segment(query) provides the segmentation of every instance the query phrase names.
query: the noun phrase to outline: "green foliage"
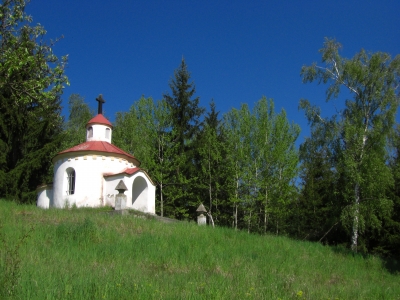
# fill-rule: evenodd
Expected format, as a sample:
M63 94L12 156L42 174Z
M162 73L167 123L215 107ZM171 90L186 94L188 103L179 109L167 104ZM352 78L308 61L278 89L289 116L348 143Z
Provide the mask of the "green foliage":
M27 1L23 0L4 0L0 7L1 41L0 52L2 80L0 84L0 88L8 92L18 105L27 105L36 102L40 109L45 109L48 103L52 103L62 92L63 85L68 83L67 79L64 74L64 69L66 61L66 57L62 57L61 62L52 52L53 41L49 45L43 41L46 31L41 25L29 26L33 19L24 12Z
M172 121L167 103L163 100L155 102L152 98L142 98L132 104L129 112L117 114L113 137L114 143L129 153L133 154L141 160L141 168L147 171L158 186L158 194L157 209L163 217L164 215L164 188L169 185L173 184L170 178L173 168L173 153L176 153L177 145L172 143L172 136L171 131ZM168 214L172 215L174 207L168 207L171 201L166 204Z
M63 72L68 58L64 57L59 60L52 52L53 41L49 44L44 41L45 30L41 25L31 26L31 17L26 15L24 11L27 2L23 0L5 0L0 6L0 79L0 132L0 195L24 201L31 201L35 198L33 190L41 183L47 181L51 176L51 157L59 148L62 139L60 135L62 128L62 122L60 102L63 86L69 82Z
M314 138L307 138L300 148L301 172L300 170L301 186L301 193L298 200L292 206L294 216L293 220L295 224L292 230L291 234L300 238L327 243L338 244L347 242L346 236L342 228L338 226L341 212L344 206L343 202L339 196L339 192L342 185L333 167L332 154L331 149L324 143L325 139L325 131L318 132L315 127L312 136Z
M207 207L207 211L212 215L214 223L220 225L230 226L230 206L227 200L229 192L229 183L231 175L227 161L226 136L218 116L219 112L216 111L216 107L213 100L210 104L210 110L205 117L204 125L195 142L195 161L198 179L196 189L196 193L198 196L199 203L203 203Z
M279 114L275 113L273 101L263 98L254 106L253 113L244 103L240 110L233 109L224 116L224 127L227 135L232 174L233 190L231 201L234 211L233 216L235 228L245 226L250 231L266 232L270 223L274 225L274 230L277 234L287 218L288 206L293 200L295 195L294 180L297 175L298 154L295 148L295 142L301 129L296 125L288 123L284 109ZM244 214L243 220L246 224L239 225L239 215L241 210Z
M192 99L195 93L195 86L193 82L190 82L190 75L183 57L180 66L175 70L174 75L170 82L171 94L164 94L163 96L169 109L171 120L171 130L169 130L171 145L174 152L168 158L175 169L169 175L170 185L174 189L168 188L165 190L166 196L173 209L169 210L168 215L183 219L187 219L194 214L198 200L195 194L195 188L197 180L196 171L194 167L195 151L194 147L196 138L199 133L201 124L200 118L205 110L199 106L199 97Z
M391 214L382 215L382 225L379 230L373 231L371 234L370 247L373 253L388 256L400 257L400 234L399 236L400 228L400 128L398 124L392 138L391 145L393 148L393 153L390 162L390 168L392 175L393 173L394 184L387 194L387 197L393 201L393 208Z
M392 60L388 54L381 52L369 54L362 50L351 59L342 58L339 54L340 44L333 40L327 40L321 50L323 67L316 64L303 67L301 72L304 82L316 82L329 84L326 94L326 101L340 97L342 87L354 99L345 101L344 108L335 115L329 118L321 118L320 109L312 106L305 100L300 101L300 107L305 110L306 115L312 127L312 137L305 142L329 148L329 159L332 164L331 169L336 172L337 182L341 184L338 190L338 197L343 204L340 218L342 226L351 232L351 247L355 252L359 248L369 249L369 232L381 229L383 219L390 214L393 202L385 196L393 184L393 178L387 163L387 146L388 139L392 134L395 121L395 116L399 103L399 98L396 92L399 84L400 66L400 55Z
M90 119L92 119L94 115L94 112L90 110L89 106L79 94L72 94L69 98L68 104L69 110L69 116L67 121L64 126L64 130L65 138L63 144L62 150L67 149L74 146L86 141L86 125Z
M172 95L168 94L164 94L164 98L169 107L172 120L172 127L174 130L174 142L179 145L178 153L182 154L190 149L190 142L199 131L200 122L199 120L205 109L199 107L199 97L192 99L195 93L195 86L193 82L190 82L190 74L187 69L187 65L182 57L181 65L174 71L174 78L171 79L169 86L170 86Z

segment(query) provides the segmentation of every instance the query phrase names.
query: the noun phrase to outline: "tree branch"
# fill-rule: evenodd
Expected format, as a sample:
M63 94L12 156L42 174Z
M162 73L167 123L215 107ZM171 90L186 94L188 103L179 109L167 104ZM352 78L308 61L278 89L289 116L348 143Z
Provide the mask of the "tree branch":
M343 85L353 92L358 96L359 96L359 94L356 89L352 87L346 83L342 80L340 78L340 74L336 66L336 62L334 60L334 63L337 74L336 74L329 69L324 67L316 66L315 67L319 69L323 70L329 73L330 74L332 79Z
M332 230L334 226L335 226L340 222L336 222L327 232L323 235L319 241L320 243L324 237Z

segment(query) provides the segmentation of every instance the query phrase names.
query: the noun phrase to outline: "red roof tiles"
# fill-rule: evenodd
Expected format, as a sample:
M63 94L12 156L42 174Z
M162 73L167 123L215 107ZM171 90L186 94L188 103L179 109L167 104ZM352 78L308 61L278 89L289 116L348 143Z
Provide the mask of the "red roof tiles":
M98 114L98 115L91 119L87 124L87 125L94 124L101 124L106 125L112 127L112 125L102 114Z
M127 168L120 172L114 173L105 173L104 175L105 177L117 175L122 174L132 175L139 171L144 171L137 167L134 168Z
M116 146L104 141L88 141L73 147L60 152L57 155L66 153L75 152L91 151L96 152L102 152L116 154L122 155L127 157L128 158L137 160L135 157L128 153L117 147Z
M149 176L147 173L147 172L140 168L136 167L134 168L127 168L120 172L114 173L104 173L103 176L105 177L109 177L122 174L131 175L132 175L140 171L141 173L142 171L145 175L154 186L156 185L153 181Z

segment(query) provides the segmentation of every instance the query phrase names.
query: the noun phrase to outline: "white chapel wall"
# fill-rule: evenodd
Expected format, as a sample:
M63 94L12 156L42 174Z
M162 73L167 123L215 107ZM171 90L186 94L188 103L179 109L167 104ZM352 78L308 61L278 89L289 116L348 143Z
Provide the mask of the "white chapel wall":
M123 180L128 190L124 192L127 197L127 208L130 208L138 210L155 214L155 187L147 177L144 173L140 171L132 175L119 174L107 177L104 178L105 185L104 194L106 199L108 199L109 203L112 203L111 206L115 206L115 195L119 192L115 190L115 188L121 179ZM144 186L143 182L147 185L147 189L148 190L144 191L140 188ZM143 184L142 186L138 185L137 184L138 181Z
M53 185L51 184L47 184L49 185L44 185L37 188L37 192L38 196L37 201L37 206L41 208L48 209L52 203L53 201Z
M106 205L103 190L103 174L107 172L112 173L117 173L122 171L128 167L133 167L134 165L121 157L98 155L100 154L86 154L88 155L70 156L65 156L57 160L54 165L54 207L62 208L67 205L75 205L78 207L88 206L93 207ZM75 169L75 190L73 195L68 195L67 178L67 169Z

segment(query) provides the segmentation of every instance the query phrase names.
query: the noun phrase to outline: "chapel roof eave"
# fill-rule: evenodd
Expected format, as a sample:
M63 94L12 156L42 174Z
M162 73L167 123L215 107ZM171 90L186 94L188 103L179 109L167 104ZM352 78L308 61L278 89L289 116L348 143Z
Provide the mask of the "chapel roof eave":
M62 151L58 153L52 158L53 163L57 157L69 154L77 153L81 154L88 153L86 154L95 153L102 154L111 156L112 155L119 157L125 157L127 160L135 163L135 165L139 167L141 163L137 158L114 145L104 141L89 141L82 143L73 147Z
M150 177L145 170L144 170L140 168L136 167L134 168L127 168L120 172L114 173L105 173L104 172L103 177L111 177L123 174L130 176L131 176L139 172L143 173L146 176L153 186L156 186L155 182Z

